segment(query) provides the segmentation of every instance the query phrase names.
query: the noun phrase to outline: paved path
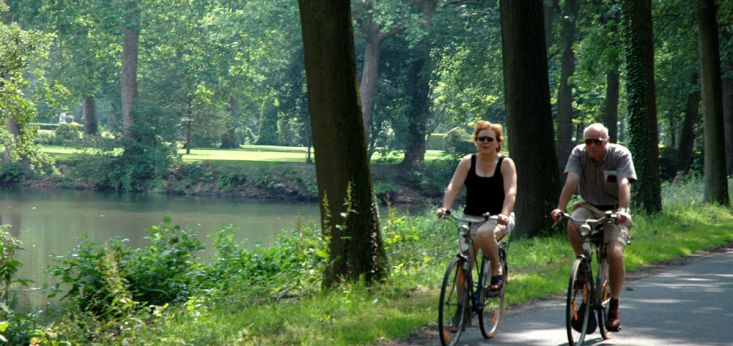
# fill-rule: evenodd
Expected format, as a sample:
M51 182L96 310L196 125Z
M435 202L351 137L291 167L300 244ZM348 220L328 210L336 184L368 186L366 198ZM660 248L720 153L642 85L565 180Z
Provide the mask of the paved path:
M586 345L662 345L666 346L687 345L733 345L733 249L729 248L720 252L702 256L689 263L640 278L627 280L621 298L621 313L622 329L609 340L602 340L597 331L586 339ZM529 346L552 345L567 345L566 333L564 323L564 299L558 298L535 306L508 311L497 336L489 341L482 338L477 328L472 329L461 338L461 345L525 345ZM439 345L436 332L431 339L413 339L407 344Z

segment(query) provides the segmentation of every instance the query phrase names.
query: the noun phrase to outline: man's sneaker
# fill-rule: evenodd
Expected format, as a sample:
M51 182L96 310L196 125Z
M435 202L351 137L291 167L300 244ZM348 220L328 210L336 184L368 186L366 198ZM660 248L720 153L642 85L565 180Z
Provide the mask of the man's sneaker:
M611 301L609 304L609 309L608 318L606 322L606 330L613 332L618 332L620 329L620 317L618 299L611 299Z

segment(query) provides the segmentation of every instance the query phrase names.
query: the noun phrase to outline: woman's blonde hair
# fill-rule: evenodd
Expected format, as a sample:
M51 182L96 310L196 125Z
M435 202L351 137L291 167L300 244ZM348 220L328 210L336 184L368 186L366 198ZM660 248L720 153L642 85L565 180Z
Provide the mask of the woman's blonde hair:
M485 130L489 130L493 131L496 135L496 139L499 145L497 147L497 152L501 152L502 136L503 130L501 125L497 124L493 124L488 121L481 120L476 123L475 128L473 134L473 140L476 141L478 140L478 135L481 131Z

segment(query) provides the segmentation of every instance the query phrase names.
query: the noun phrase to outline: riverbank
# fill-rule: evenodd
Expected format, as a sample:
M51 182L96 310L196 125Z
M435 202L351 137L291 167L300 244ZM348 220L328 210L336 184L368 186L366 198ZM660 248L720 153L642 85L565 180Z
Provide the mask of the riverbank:
M315 164L295 161L293 157L283 156L282 149L263 148L271 151L255 151L239 150L193 150L190 155L184 155L167 169L166 174L157 181L148 184L141 192L157 194L234 197L257 200L314 202L318 200ZM385 204L432 204L439 203L444 188L453 173L454 163L451 159L440 159L438 153L431 153L422 171L406 171L393 159L375 159L371 167L374 190L378 200ZM64 189L102 191L110 191L107 174L98 165L88 168L90 157L67 149L50 148L55 155L58 174L14 180L10 184L37 189Z

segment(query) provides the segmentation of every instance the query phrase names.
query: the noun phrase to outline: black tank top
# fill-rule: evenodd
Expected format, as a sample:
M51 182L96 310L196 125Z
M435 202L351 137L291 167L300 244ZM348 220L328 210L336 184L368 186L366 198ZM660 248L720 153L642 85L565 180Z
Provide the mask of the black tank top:
M493 215L500 214L503 206L505 196L503 175L501 173L501 167L504 156L501 156L497 162L494 174L490 177L481 177L476 174L476 153L471 158L471 166L465 182L467 190L466 205L464 209L464 214L479 216L489 211Z

